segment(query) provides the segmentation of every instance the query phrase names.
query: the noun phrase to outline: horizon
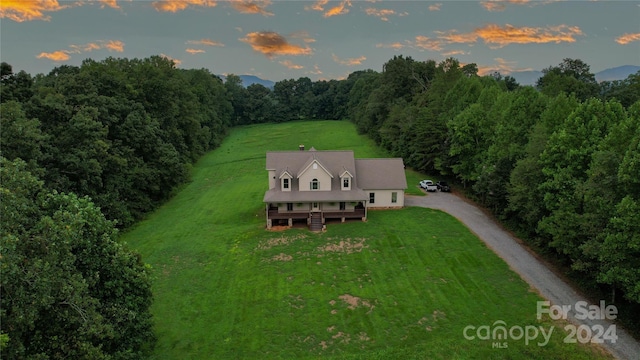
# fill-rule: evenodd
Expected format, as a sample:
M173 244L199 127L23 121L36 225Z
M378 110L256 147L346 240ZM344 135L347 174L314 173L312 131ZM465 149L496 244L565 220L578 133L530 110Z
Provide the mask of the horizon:
M59 65L79 66L86 58L100 61L108 57L135 59L159 55L174 60L178 68L191 69L204 68L215 74L235 74L250 75L276 82L287 79L307 77L314 81L345 78L355 71L371 69L380 72L384 63L400 54L418 61L434 60L438 63L452 56L462 64L476 63L480 76L497 72L504 75L526 71L539 71L558 65L566 58L579 59L589 66L592 73L620 66L640 64L640 33L637 26L640 4L622 1L592 2L554 2L530 0L502 0L439 2L431 1L281 1L259 0L250 1L178 0L148 1L100 0L88 1L36 0L28 2L0 2L1 58L17 71L23 70L31 74L46 74Z

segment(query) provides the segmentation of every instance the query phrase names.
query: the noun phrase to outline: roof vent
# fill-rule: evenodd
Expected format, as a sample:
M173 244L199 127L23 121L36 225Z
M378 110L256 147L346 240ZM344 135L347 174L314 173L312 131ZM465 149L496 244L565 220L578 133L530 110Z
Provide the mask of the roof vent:
M304 144L300 144L299 146L299 150L302 151L306 150L305 149L305 148Z

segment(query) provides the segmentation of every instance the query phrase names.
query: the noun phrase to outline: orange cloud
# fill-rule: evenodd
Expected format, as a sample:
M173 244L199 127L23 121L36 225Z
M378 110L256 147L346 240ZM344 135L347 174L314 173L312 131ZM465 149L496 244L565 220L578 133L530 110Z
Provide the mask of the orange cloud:
M340 3L340 4L336 6L331 8L325 12L323 16L326 17L330 17L334 16L347 14L350 10L346 6L351 7L351 3L350 0L345 0Z
M268 12L265 8L272 3L270 0L232 0L230 3L233 8L239 12L244 13L257 14L261 14L265 16L271 16L275 14Z
M79 45L70 45L69 47L73 49L73 53L89 52L100 49L101 47L99 44L95 43L87 43L89 44Z
M102 3L102 7L107 6L108 6L115 9L120 9L119 5L117 3L118 0L99 0L100 3Z
M253 32L249 33L244 37L239 40L249 44L256 51L261 53L270 58L276 55L312 55L312 49L308 47L304 47L292 44L289 43L286 38L275 32L266 31L262 32Z
M575 37L583 34L579 27L575 26L559 25L559 26L543 28L525 27L518 28L508 24L503 27L494 24L490 24L475 30L474 33L482 38L485 43L494 44L501 47L511 44L546 43L556 43L567 42L572 43L576 41Z
M476 42L478 38L478 34L474 33L459 34L454 30L447 32L435 31L439 39L447 43L472 43Z
M2 0L0 3L0 18L7 18L17 22L21 22L35 20L50 20L50 16L43 14L46 12L58 11L69 7L67 6L60 5L57 0Z
M124 44L122 41L114 40L109 40L104 43L103 47L109 50L110 51L123 52L124 50Z
M191 6L214 7L218 4L216 0L162 0L158 1L152 2L152 6L158 11L169 12L176 12L181 11Z
M37 54L37 58L44 58L49 59L55 61L65 61L70 59L70 56L69 56L67 51L61 50L57 51L56 51L49 53L43 52L38 55Z
M73 44L68 46L72 50L60 50L67 54L73 53L78 54L86 52L90 52L95 50L106 49L109 51L124 52L124 42L117 40L100 40L100 41L79 45Z
M455 29L448 32L436 32L439 39L446 43L465 43L469 44L474 43L481 39L484 43L493 45L492 48L499 48L511 44L548 43L556 43L567 42L572 43L576 41L576 36L583 35L581 29L575 26L561 25L543 28L539 27L517 27L507 24L502 27L496 24L488 24L469 33L457 33Z
M506 6L506 3L513 4L523 5L529 3L530 0L491 0L487 1L483 1L479 4L486 9L488 11L501 11L505 10Z
M311 10L320 11L324 11L324 6L330 1L328 0L317 0L313 5L309 6L305 6L305 10Z
M631 42L638 41L640 41L640 33L633 33L627 34L626 32L625 34L619 37L615 40L618 44L625 45Z
M382 9L368 8L364 10L366 14L371 16L375 16L379 18L383 21L389 21L388 16L396 14L395 10L389 9Z
M442 3L437 3L429 5L428 10L431 11L439 11L441 9Z
M436 39L432 39L425 36L416 36L415 41L413 45L418 48L427 50L438 51L442 50L442 41Z
M200 49L195 49L187 48L185 51L190 54L206 53L205 52L207 51Z
M297 70L305 68L301 65L295 64L289 60L286 60L278 62L290 69L295 69Z
M332 57L335 62L340 64L350 66L359 65L368 58L364 57L366 56L361 56L357 58L350 58L342 60L338 58L335 54L332 54Z
M221 47L225 46L224 44L210 39L202 39L200 40L190 40L186 42L187 44L196 45L215 46L221 46Z
M376 44L376 47L379 48L391 48L397 50L404 48L406 45L399 42L394 42L396 43L386 44Z

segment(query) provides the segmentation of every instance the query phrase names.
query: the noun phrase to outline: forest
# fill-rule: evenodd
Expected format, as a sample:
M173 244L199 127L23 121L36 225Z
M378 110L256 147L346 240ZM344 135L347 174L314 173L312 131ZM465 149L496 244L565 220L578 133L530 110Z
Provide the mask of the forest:
M385 63L381 71L367 70L352 72L346 79L312 81L307 77L278 81L272 90L256 83L245 88L238 76L228 75L225 82L206 69L181 69L165 57L155 56L143 59L108 58L102 61L86 60L79 66L60 65L47 74L31 75L2 62L0 103L1 207L2 298L0 348L9 358L73 358L140 359L153 344L153 320L148 309L152 301L150 274L140 256L118 243L118 231L126 230L171 197L189 179L191 166L205 153L218 147L233 126L312 119L348 120L393 156L402 157L406 165L420 172L449 179L467 196L484 206L537 251L554 259L586 288L606 292L609 301L640 307L640 72L619 81L597 83L587 64L572 58L545 69L535 86L520 86L513 78L496 73L480 77L476 64L461 65L456 59L419 61L398 55Z

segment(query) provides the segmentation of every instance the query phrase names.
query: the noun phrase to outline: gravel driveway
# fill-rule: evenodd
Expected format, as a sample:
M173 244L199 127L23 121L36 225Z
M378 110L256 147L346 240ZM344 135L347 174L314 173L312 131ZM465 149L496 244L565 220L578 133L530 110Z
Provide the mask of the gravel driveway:
M577 292L567 283L555 274L542 262L521 245L517 239L499 226L480 209L452 193L435 192L424 196L416 196L406 195L405 200L405 206L417 206L441 210L455 217L463 223L500 257L533 288L545 299L556 305L571 305L572 309L578 301L586 301L591 304L586 298ZM614 343L606 341L602 345L619 359L640 359L640 343L636 340L617 324L616 329L618 340ZM575 318L575 314L572 310L569 315L569 320L577 325L585 324L592 329L594 325L599 324L606 329L613 323L608 320L579 320Z

